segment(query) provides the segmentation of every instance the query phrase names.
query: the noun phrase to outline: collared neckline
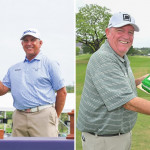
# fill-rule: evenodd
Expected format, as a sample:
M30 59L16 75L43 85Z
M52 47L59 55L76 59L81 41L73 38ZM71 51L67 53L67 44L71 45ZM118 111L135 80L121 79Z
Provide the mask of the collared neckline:
M127 55L125 54L123 58L116 53L111 47L108 42L108 40L105 40L106 47L107 46L110 48L106 49L106 50L112 53L123 63L127 62L128 64L127 65L131 64L129 63Z
M24 62L32 62L36 60L39 60L40 61L42 56L42 52L40 51L37 56L30 61L29 61L27 57L25 57Z

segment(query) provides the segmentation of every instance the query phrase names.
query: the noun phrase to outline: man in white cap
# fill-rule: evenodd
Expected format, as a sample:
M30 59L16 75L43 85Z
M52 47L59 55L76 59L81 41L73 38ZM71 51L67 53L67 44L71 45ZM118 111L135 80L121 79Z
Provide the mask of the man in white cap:
M0 95L4 95L10 90L14 101L13 104L16 109L13 114L13 129L12 136L19 137L23 136L38 137L58 137L58 119L63 109L65 103L66 95L66 90L64 80L61 74L60 68L59 64L55 61L50 60L45 56L44 56L40 50L43 42L42 41L39 32L35 29L27 29L23 34L21 38L23 48L26 54L25 60L10 67L7 73L2 82L0 82ZM57 94L55 95L55 90Z
M133 42L134 31L139 31L139 27L135 23L134 18L127 13L116 13L111 17L106 33L107 39L100 49L92 55L90 59L87 67L85 81L80 104L78 116L77 127L82 133L82 140L83 150L131 150L131 131L135 124L137 116L137 112L150 115L150 101L140 98L137 95L136 86L140 84L141 82L148 75L144 75L144 76L135 80L131 69L129 61L126 55Z

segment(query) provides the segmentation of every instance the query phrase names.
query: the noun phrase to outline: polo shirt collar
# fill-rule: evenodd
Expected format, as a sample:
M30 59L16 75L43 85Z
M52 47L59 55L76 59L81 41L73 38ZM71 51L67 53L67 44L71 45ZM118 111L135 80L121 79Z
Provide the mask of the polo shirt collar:
M42 55L41 51L40 51L37 56L30 61L27 59L27 58L26 56L24 62L29 61L27 62L31 62L35 60L41 60L42 56Z
M125 63L126 62L128 66L130 64L128 59L127 55L123 55L125 56L123 58L118 55L110 46L108 42L108 40L106 40L105 43L108 48L105 50L111 52L112 53L123 63Z

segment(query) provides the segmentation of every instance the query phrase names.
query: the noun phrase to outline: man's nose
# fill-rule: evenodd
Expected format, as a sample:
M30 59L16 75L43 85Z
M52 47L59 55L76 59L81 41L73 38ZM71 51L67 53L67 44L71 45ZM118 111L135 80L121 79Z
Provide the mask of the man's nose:
M27 44L30 45L33 43L31 41L27 41Z
M129 34L131 33L125 32L124 34L124 38L127 39L129 39L131 35Z

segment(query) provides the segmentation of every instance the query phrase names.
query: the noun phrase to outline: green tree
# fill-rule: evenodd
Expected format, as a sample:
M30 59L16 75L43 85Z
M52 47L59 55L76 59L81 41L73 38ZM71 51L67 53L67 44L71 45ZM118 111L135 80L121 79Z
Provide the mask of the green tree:
M136 53L136 51L133 47L132 45L127 53L127 55L135 55Z
M73 85L70 85L66 86L67 93L74 93L74 86Z
M105 30L108 24L109 20L111 16L112 15L108 12L111 11L105 7L103 7L93 4L89 4L91 5L85 5L85 7L81 7L76 15L76 38L77 42L83 43L84 44L92 48L92 52L94 52L99 49L104 40L106 39Z
M92 48L88 46L85 44L82 45L83 52L84 54L89 53L93 53L93 52Z
M76 47L76 55L79 55L80 49L79 47Z

